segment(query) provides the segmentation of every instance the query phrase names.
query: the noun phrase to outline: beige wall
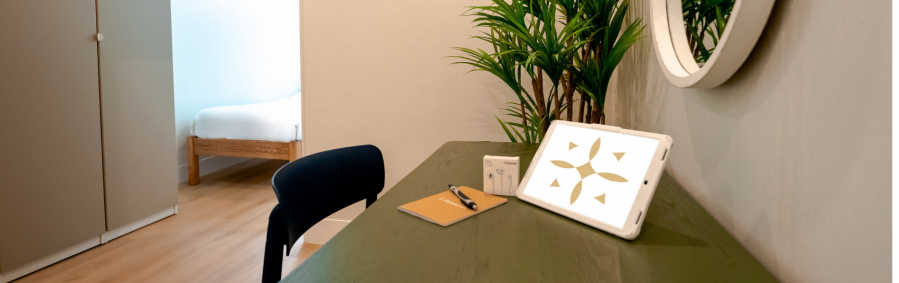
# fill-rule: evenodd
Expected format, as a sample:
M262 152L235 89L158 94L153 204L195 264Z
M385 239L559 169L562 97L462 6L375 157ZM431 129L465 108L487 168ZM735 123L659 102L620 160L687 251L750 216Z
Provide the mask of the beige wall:
M484 4L488 1L344 1L304 0L301 7L304 123L304 152L309 154L336 148L365 144L377 145L384 154L386 166L386 189L390 188L444 143L451 140L509 141L493 116L506 100L513 100L514 96L502 82L483 72L466 74L468 67L450 64L454 60L444 57L457 54L453 46L480 46L467 38L474 33L469 18L459 16L468 6ZM335 218L349 220L356 214L352 212ZM356 205L356 213L365 207Z
M668 169L714 216L775 274L786 282L864 282L888 280L890 263L890 133L889 2L879 1L837 1L779 0L768 26L746 65L726 85L710 90L684 90L671 86L660 71L647 37L631 53L620 69L617 95L610 100L610 124L671 135L676 143ZM501 81L483 73L463 74L468 68L448 65L452 46L477 46L466 37L474 32L468 18L458 16L469 6L485 4L489 1L340 1L304 0L301 18L303 30L304 136L307 153L347 146L370 143L382 148L387 166L387 188L392 186L447 140L506 140L492 116L511 95ZM644 11L646 0L633 1L637 12ZM333 217L348 220L362 208Z
M785 282L884 282L890 279L891 168L890 23L889 1L856 1L778 0L764 33L744 66L725 85L709 90L679 89L668 83L657 62L648 37L632 51L619 71L619 83L611 122L620 126L672 135L676 143L667 169L708 210L767 267ZM645 12L645 2L638 2L636 11Z

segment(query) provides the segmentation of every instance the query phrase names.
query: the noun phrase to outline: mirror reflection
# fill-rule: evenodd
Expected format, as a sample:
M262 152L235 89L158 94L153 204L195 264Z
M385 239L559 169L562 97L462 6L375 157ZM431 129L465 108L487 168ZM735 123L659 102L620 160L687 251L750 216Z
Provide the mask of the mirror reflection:
M699 66L703 66L714 51L725 29L727 24L736 0L682 0L683 17L686 34L690 49L695 60Z

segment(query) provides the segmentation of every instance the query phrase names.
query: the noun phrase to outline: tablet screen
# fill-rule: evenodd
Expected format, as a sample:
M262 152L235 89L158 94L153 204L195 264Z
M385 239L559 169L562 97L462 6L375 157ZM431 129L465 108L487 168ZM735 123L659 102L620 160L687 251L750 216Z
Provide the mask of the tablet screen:
M606 131L558 124L548 139L541 155L522 193L622 229L643 182L659 142L655 139L629 135Z

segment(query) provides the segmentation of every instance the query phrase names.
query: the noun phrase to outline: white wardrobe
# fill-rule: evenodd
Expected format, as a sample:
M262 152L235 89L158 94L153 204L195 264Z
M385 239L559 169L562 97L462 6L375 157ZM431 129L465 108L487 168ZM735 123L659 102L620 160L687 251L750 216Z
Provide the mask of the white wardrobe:
M177 208L177 187L170 2L166 0L1 0L0 5L0 282L8 282L173 214Z

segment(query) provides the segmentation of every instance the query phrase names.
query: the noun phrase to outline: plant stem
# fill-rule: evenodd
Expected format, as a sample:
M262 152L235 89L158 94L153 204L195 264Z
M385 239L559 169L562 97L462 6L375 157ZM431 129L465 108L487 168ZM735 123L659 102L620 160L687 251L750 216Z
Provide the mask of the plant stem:
M522 126L523 124L522 130L525 132L526 138L530 143L530 138L527 123L527 114L525 110L525 106L524 105L525 101L522 100L520 103L522 116Z
M586 119L586 123L590 124L591 122L592 124L592 116L593 110L592 104L588 104L587 106Z
M589 116L590 110L590 106L586 103L588 99L588 95L586 93L578 92L581 94L581 98L580 105L578 122L584 122L589 123L590 119ZM593 39L590 39L587 44L585 44L583 48L582 55L583 60L588 60L589 52L593 43ZM585 104L587 104L587 112L585 112ZM586 121L584 120L586 116Z
M537 104L537 115L544 116L546 112L544 95L542 82L543 80L543 76L542 69L538 67L534 67L536 70L536 77L532 78L532 85L534 89L534 93Z
M567 121L573 121L573 94L576 88L576 83L574 75L568 71L567 76L568 87L565 92L565 98L568 104L567 113Z
M567 76L568 75L564 74L563 75L561 79L562 91L562 97L563 99L567 99L567 95L570 85L569 87ZM570 102L568 110L571 110L570 106ZM568 119L569 121L571 120L569 119Z
M560 119L561 113L561 98L559 97L558 88L555 84L551 89L552 91L552 98L555 105L554 106L553 115L556 119Z
M573 121L573 110L572 97L574 90L575 86L574 81L574 77L571 71L566 71L566 73L563 77L563 85L566 86L564 89L565 98L568 104L566 121ZM573 67L574 63L574 58L577 54L576 50L568 57L568 65ZM567 11L566 16L566 24L570 23L572 19L571 11ZM572 46L575 38L570 38L566 41L568 46Z
M522 67L519 65L517 68L517 73L515 79L517 86L516 92L520 100L521 111L522 125L522 130L525 134L526 142L530 143L532 140L527 124L527 113L525 109L525 104L527 103L522 93L522 79L521 72Z
M585 113L584 112L585 108L585 104L586 100L585 97L586 95L582 93L581 92L581 96L578 115L578 122L584 123L584 117Z
M543 89L543 73L541 68L535 66L536 72L536 78L532 78L533 85L537 104L537 109L540 119L545 120L547 116L547 111L546 107L544 94ZM542 123L541 131L544 135L548 129L548 123Z

